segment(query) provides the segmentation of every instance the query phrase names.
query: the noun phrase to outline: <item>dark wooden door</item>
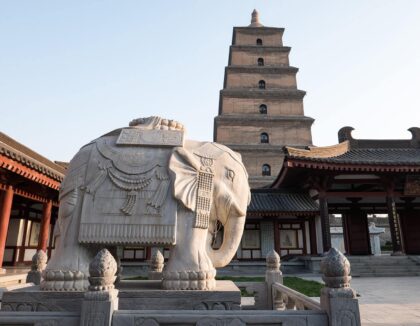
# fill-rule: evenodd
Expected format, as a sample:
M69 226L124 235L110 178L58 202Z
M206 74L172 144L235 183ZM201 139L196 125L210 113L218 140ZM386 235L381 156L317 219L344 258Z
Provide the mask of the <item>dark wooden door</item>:
M363 211L359 210L353 210L344 215L344 233L346 250L348 254L353 255L367 255L371 254L369 233L367 215Z
M420 254L420 211L409 210L401 212L400 217L401 221L402 235L404 243L404 246L406 254L416 254L416 255Z

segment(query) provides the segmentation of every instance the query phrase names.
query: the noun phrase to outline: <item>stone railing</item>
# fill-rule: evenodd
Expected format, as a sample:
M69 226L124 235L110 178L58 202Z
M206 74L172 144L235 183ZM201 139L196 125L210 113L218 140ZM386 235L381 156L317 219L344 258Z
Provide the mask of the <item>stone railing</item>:
M280 268L280 256L273 250L267 255L266 262L267 267L266 271L265 282L238 282L237 286L254 295L255 303L253 306L243 306L247 310L267 310L290 311L292 310L317 312L327 314L330 326L347 325L360 326L360 317L358 301L354 291L350 286L350 264L346 257L336 249L331 248L322 259L320 266L325 287L321 291L320 302L288 287L283 285L283 278Z
M238 310L228 309L220 311L221 304L214 305L219 308L200 310L193 308L172 310L177 306L162 309L162 296L158 296L158 300L153 301L153 310L139 308L139 303L132 298L127 308L135 310L122 309L119 302L124 296L119 297L120 292L114 286L117 270L117 262L107 250L103 249L98 253L89 266L89 287L87 291L74 293L38 291L36 287L30 293L10 293L9 306L4 306L0 312L0 325L21 324L31 321L34 325L89 326L139 326L163 326L176 325L207 326L218 325L235 326L280 324L284 326L300 325L305 326L361 326L358 301L350 285L350 263L339 251L332 249L322 258L321 268L325 285L321 292L320 303L302 294L283 285L283 278L280 268L280 258L274 250L267 256L265 282L243 282L238 285L254 295L255 305ZM193 292L185 291L176 295L176 300L193 301L197 297ZM161 265L156 263L154 272L160 273ZM155 260L161 261L161 257L157 253ZM168 292L164 297L170 297L174 295ZM233 289L233 295L238 295L237 290ZM156 279L161 277L156 273Z
M313 299L303 294L285 286L279 283L275 283L272 285L273 291L273 309L276 310L321 310L320 303Z

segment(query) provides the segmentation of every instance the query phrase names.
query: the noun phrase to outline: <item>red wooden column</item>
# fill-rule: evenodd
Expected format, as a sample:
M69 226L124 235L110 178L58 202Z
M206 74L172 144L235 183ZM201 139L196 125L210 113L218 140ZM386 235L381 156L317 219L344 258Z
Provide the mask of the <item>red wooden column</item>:
M317 255L318 253L317 247L316 228L315 221L315 217L311 217L308 219L309 223L310 237L310 241L311 255Z
M280 256L280 244L279 223L277 219L277 217L274 221L274 240L275 250Z
M319 192L319 201L320 213L321 223L322 233L323 247L323 251L326 252L330 250L331 246L331 237L330 230L329 215L328 204L325 192Z
M52 203L51 199L45 203L43 205L43 214L41 224L38 246L38 250L42 250L46 253L48 242L49 228L51 219Z
M4 253L7 235L11 212L13 200L13 195L14 195L12 186L8 185L2 197L0 211L0 273L1 271L1 267L3 264Z

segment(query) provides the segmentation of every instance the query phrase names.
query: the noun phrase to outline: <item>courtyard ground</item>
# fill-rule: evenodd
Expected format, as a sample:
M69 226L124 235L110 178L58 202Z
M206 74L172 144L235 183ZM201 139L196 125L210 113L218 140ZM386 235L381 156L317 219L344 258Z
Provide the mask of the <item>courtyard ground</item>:
M420 326L420 277L366 277L362 278L353 278L351 282L351 287L360 295L359 299L361 316L363 326ZM322 282L321 277L305 277L302 274L301 277Z

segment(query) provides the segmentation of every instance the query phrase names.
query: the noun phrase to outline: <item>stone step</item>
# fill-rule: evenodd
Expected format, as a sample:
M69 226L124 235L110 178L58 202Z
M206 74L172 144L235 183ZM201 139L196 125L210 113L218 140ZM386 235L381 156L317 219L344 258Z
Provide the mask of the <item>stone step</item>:
M385 277L420 276L420 264L406 256L385 256L377 257L368 256L364 257L349 257L353 277Z
M418 269L385 269L376 268L372 269L352 269L352 273L383 273L420 273L420 270Z
M354 263L352 264L351 262L351 266L356 268L367 267L373 267L377 266L386 267L415 267L420 268L420 265L414 264L410 264L406 263L402 264L382 264L366 263L362 263L358 264Z
M414 262L411 259L405 256L392 256L382 257L366 256L368 257L358 258L354 258L352 257L348 258L350 262L358 263L365 262L379 262L377 263L384 262L389 262L398 263L406 261L410 262Z
M358 273L352 274L352 277L396 277L415 276L420 276L420 272L414 272L396 273L392 273L384 272L382 273L376 272L374 273Z

